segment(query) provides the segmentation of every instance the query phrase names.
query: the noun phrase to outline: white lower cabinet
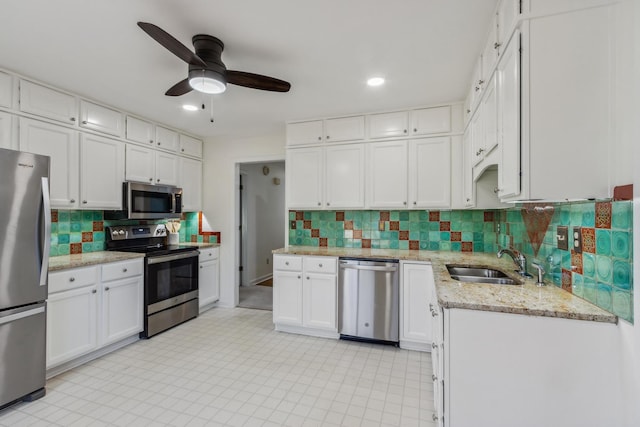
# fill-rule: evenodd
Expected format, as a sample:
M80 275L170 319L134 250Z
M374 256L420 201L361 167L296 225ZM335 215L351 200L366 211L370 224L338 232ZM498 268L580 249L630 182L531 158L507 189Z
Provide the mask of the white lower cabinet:
M199 276L198 280L199 292L199 306L201 310L206 307L218 301L220 296L219 280L220 270L219 247L214 248L206 248L200 249L199 262Z
M337 257L322 257L282 255L274 255L273 292L273 319L276 330L311 335L337 338Z
M431 315L429 311L429 305L432 301L432 289L435 288L433 272L430 264L411 262L402 262L402 274L400 282L400 296L401 306L399 311L401 315L400 324L400 348L424 351L431 351L432 335Z
M143 258L95 266L58 271L49 273L49 291L47 313L47 340L46 363L47 369L54 368L128 338L136 336L143 328Z

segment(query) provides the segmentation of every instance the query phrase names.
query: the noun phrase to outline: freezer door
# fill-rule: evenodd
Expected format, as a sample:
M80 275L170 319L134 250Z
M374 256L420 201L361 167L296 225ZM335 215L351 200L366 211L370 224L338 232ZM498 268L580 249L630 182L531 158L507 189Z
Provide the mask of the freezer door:
M7 310L0 312L0 408L15 400L40 390L45 386L45 359L46 307L44 302L17 309Z
M49 157L9 150L0 149L0 312L9 308L46 300L47 294L47 273L50 238L50 210L48 194Z

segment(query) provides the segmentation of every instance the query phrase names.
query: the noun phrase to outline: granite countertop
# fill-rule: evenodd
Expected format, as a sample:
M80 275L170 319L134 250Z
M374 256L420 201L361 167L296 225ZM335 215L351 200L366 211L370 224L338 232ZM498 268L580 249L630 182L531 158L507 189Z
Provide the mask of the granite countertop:
M192 242L183 242L179 244L182 246L192 246L196 248L205 248L220 247L220 243L212 243Z
M100 251L78 254L57 256L49 258L49 272L101 264L121 261L139 258L144 258L144 254L127 252L107 251Z
M550 283L543 287L536 286L533 279L522 279L514 270L515 266L510 257L506 256L499 260L494 254L438 251L426 251L378 249L339 248L289 246L291 247L274 250L273 254L282 254L393 259L412 261L430 262L433 269L438 303L444 308L454 308L501 312L528 315L616 323L616 316ZM512 278L525 283L521 285L503 285L459 282L451 278L446 268L446 264L488 267L502 270Z

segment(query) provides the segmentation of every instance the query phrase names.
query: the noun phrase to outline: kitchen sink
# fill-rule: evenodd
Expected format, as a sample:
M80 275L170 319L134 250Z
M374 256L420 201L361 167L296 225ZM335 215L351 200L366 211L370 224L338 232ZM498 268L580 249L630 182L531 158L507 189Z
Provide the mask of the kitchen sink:
M464 282L484 283L510 285L521 285L522 283L509 277L503 272L499 270L489 268L451 265L446 265L447 269L452 279Z

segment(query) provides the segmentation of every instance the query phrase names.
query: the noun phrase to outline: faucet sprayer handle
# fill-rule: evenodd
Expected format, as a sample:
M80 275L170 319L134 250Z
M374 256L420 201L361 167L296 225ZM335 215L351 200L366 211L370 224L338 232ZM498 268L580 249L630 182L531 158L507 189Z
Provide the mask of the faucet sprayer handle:
M545 286L543 279L545 271L544 267L541 264L533 262L530 264L535 267L537 270L537 278L536 285L539 286Z

